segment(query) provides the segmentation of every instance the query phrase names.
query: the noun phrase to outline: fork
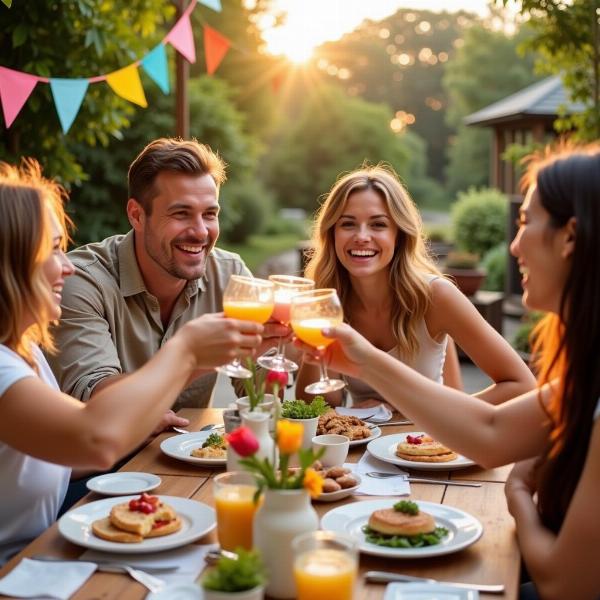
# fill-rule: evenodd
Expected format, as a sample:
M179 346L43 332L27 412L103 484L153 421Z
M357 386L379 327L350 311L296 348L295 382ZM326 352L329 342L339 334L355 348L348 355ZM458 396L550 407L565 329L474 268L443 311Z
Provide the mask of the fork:
M456 481L437 479L406 476L401 473L396 474L383 472L372 471L365 474L368 476L374 478L382 479L392 477L403 477L408 481L414 483L427 483L444 485L466 487L481 487L481 483L460 482Z
M213 424L207 424L200 428L199 431L210 431L218 429L222 429L225 425ZM191 433L189 430L175 426L171 426L172 430L178 433L184 434Z

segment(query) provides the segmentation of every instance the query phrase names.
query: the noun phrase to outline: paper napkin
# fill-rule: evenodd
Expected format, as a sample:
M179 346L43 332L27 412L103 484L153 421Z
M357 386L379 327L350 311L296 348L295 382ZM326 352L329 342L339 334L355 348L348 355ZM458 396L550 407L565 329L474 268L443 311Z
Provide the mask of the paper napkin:
M354 494L358 495L393 496L410 495L410 485L407 479L408 473L399 469L395 466L378 459L366 452L361 458L358 463L346 463L344 466L359 474L362 480L361 484ZM400 476L381 479L373 478L366 475L365 473L375 471L396 474Z
M54 562L40 561L24 558L13 570L0 580L0 594L20 598L53 598L61 600L66 600L74 594L89 578L97 570L94 563L77 561L56 563Z
M337 407L336 412L341 415L348 416L354 416L360 419L367 419L373 423L382 423L391 420L392 414L390 410L382 403L377 406L366 408L357 408Z

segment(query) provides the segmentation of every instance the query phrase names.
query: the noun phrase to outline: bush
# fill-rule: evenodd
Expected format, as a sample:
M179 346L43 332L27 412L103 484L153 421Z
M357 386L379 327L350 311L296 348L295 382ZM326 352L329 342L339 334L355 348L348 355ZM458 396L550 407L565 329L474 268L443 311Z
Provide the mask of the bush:
M508 254L508 247L506 242L502 242L487 252L483 258L482 265L487 270L487 276L483 286L483 290L496 291L503 291L504 287Z
M533 330L538 323L545 315L545 313L538 311L533 311L523 316L523 321L516 331L511 345L517 350L524 353L531 353L530 337Z
M457 246L469 252L476 253L482 256L493 247L506 240L506 228L508 209L508 200L506 196L496 189L483 188L479 190L471 188L465 193L460 193L457 201L453 206L451 210L454 233L454 239Z
M268 222L264 230L264 233L270 235L278 235L291 234L296 235L300 238L309 238L309 226L305 220L286 219L279 216L273 216Z

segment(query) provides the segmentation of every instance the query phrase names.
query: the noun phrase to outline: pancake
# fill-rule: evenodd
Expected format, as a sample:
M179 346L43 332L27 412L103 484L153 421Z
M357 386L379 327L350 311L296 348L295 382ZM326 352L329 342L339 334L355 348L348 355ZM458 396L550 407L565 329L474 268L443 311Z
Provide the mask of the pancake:
M418 460L426 462L443 462L456 459L457 455L454 452L432 438L426 435L414 436L408 435L405 441L397 444L395 455L408 460ZM444 456L443 460L427 461L425 457L436 457L438 456Z
M457 459L458 455L450 450L448 453L435 455L416 455L404 454L396 451L396 456L404 460L416 462L437 463L441 463L451 461Z
M176 515L174 510L169 506L161 502L157 506L155 512L148 514L139 511L131 510L128 503L119 504L114 506L111 510L110 515L110 520L113 525L119 529L137 534L146 537L151 531L156 521L167 522L175 519Z
M434 519L430 514L420 511L414 515L398 511L393 508L376 510L369 516L368 527L377 532L387 535L391 535L412 536L425 533L430 533L434 531L436 527Z

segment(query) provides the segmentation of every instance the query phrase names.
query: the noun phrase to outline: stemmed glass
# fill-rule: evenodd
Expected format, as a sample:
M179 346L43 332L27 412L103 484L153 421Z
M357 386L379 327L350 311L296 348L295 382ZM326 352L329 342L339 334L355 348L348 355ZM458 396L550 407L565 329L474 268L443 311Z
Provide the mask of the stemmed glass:
M313 280L306 278L289 275L272 275L268 278L274 285L274 309L271 317L284 325L289 325L290 321L291 299L297 293L313 289L315 284ZM284 338L280 337L278 341L276 354L274 355L268 353L261 356L257 361L260 366L273 371L288 372L292 372L298 370L298 365L294 362L286 358L283 350Z
M232 275L226 287L223 297L223 308L226 317L260 323L265 323L270 317L274 307L274 299L273 294L274 284L267 280L237 275ZM252 377L252 372L241 365L240 359L236 358L232 362L217 368L216 370L231 377L248 379Z
M315 394L323 394L341 389L346 386L343 381L329 378L324 360L323 350L335 340L325 337L320 330L324 328L331 327L341 324L343 320L343 312L339 298L335 289L317 289L294 295L291 300L291 324L296 336L304 342L320 351L320 380L305 387L306 393Z

